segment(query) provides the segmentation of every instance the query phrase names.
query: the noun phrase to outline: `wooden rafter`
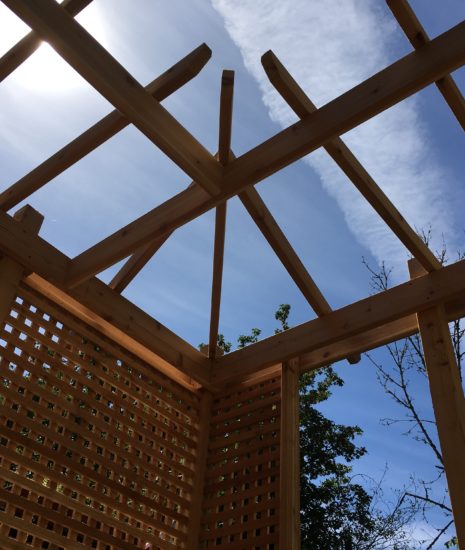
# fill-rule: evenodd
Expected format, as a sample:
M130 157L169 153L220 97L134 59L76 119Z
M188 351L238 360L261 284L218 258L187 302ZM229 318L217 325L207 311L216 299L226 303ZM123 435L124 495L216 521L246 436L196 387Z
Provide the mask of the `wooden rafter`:
M139 356L145 356L145 360L184 385L197 383L209 387L209 361L202 354L164 326L96 278L93 278L71 291L64 291L63 283L70 264L69 258L32 231L18 223L5 213L0 212L0 248L1 252L33 273L27 280L28 284L84 320L93 327Z
M465 259L456 263L352 304L337 310L327 315L303 324L217 359L217 367L213 369L215 383L227 382L233 377L240 377L281 362L351 338L356 341L358 335L366 334L390 323L443 302L465 297ZM371 343L365 339L365 349L370 349ZM396 336L391 332L391 342ZM328 354L327 363L332 359Z
M332 309L283 232L279 226L257 191L252 186L239 194L240 199L250 215L255 222L299 289L315 312L320 316L329 313Z
M254 188L250 187L238 195L240 200L295 283L317 315L323 315L332 311L330 306L290 243L259 194ZM108 286L121 293L171 235L172 231L136 251L115 276ZM235 158L232 152L230 157Z
M412 254L420 261L427 271L440 270L441 264L427 246L406 221L401 214L341 139L336 138L322 145L324 148L375 210ZM262 56L262 63L266 73L272 84L298 116L302 119L317 111L316 107L282 64L273 52L269 51Z
M213 194L216 190L222 174L221 166L207 150L165 109L84 29L53 0L42 0L39 4L33 0L2 0L6 5L54 47L57 52L84 78L169 157L193 179Z
M73 285L117 262L141 246L179 227L236 194L324 144L404 99L459 67L465 64L465 23L462 23L432 40L420 50L411 53L318 110L232 162L226 167L220 193L213 197L198 185L185 190L90 248L75 258L67 283Z
M10 209L49 182L130 124L129 120L117 110L114 110L38 166L0 194L0 208L4 210ZM197 75L211 57L211 51L206 44L202 44L149 84L146 89L157 101L161 101L177 90Z
M42 42L41 38L32 30L7 52L0 58L0 83L23 63L31 55L36 51ZM92 0L64 0L61 5L71 16L75 16L86 7L90 4Z
M171 235L173 233L170 233L142 247L133 254L120 269L113 278L108 285L112 289L119 293L121 293L156 253Z
M216 351L220 311L225 238L227 210L227 202L225 201L216 207L215 218L215 229L213 263L209 341L209 358L214 359L216 355ZM234 72L229 70L225 70L222 75L221 84L219 122L218 159L222 166L226 166L230 159L232 124L233 103L234 89Z
M409 4L407 0L385 0L399 24L414 48L417 49L421 48L430 41L429 37ZM465 99L452 77L448 73L440 79L436 81L436 85L460 124L465 131Z

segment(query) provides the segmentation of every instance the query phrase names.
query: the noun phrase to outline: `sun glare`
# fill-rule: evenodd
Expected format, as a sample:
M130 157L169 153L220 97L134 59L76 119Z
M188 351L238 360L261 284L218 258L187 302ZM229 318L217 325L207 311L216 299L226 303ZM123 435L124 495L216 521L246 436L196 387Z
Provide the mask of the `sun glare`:
M76 91L86 85L82 77L57 54L49 44L43 42L38 49L20 66L8 77L15 84L23 88L47 93ZM0 55L4 54L24 36L29 31L28 27L6 8L0 4ZM105 33L102 22L96 8L90 10L86 10L76 18L87 30L101 42L105 42Z

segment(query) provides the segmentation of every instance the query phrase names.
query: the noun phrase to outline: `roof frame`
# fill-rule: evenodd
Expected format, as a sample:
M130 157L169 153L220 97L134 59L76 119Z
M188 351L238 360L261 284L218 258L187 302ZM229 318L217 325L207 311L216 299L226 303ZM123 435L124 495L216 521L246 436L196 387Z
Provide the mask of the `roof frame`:
M440 263L425 243L406 221L401 214L342 140L338 137L323 144L323 147L379 215L414 257L418 259L428 272L442 268ZM282 64L273 52L269 51L262 56L262 64L268 77L275 88L297 115L302 119L316 111L316 107Z
M464 100L448 73L465 64L465 21L430 41L404 0L387 0L409 33L414 29L420 42L411 41L418 49L317 110L271 52L264 56L263 63L273 83L302 119L236 159L230 152L230 115L224 132L220 134L220 161L213 156L157 102L162 92L145 89L53 0L44 0L39 5L32 0L1 0L54 46L57 51L123 114L105 134L74 150L62 165L52 163L35 174L39 187L108 138L123 124L133 123L196 181L185 190L71 260L0 211L0 249L32 273L26 281L52 299L79 313L89 323L114 335L127 332L128 348L158 356L165 370L174 373L186 384L215 385L253 375L278 363L300 355L302 370L389 341L415 330L411 314L443 302L451 315L461 316L465 309L465 261L443 269L400 216L395 208L353 156L337 137L435 81L442 92L454 96L451 107L463 126L463 122L456 111L464 108ZM249 212L320 318L218 359L210 360L92 276L132 253L122 275L109 285L117 289L125 285L174 230L211 208L225 208L226 200L238 194ZM253 185L319 147L327 147L372 205L429 273L419 278L333 312L256 191ZM214 317L219 315L218 276L224 242L217 251L212 328L218 330ZM211 53L205 45L191 54L199 64L190 72L181 73L188 80L201 69ZM0 206L5 209L16 203L3 194L0 198ZM219 237L224 230L224 221L220 220Z
M172 160L196 181L210 191L215 192L222 173L221 167L212 155L165 109L147 92L127 70L123 67L81 26L62 8L52 0L45 0L39 3L28 0L2 0L6 5L20 17L44 39L48 41L54 48L69 64Z
M465 60L465 21L425 45L422 49L409 54L350 90L230 163L225 167L220 192L213 197L196 183L190 188L178 194L75 257L69 274L68 285L73 286L112 265L140 247L183 225L198 216L321 146L326 142L349 130L406 98L464 64Z
M14 207L67 169L129 125L130 121L116 109L115 109L76 138L10 186L0 194L0 208L5 211ZM152 95L157 101L162 101L196 76L210 59L212 52L206 44L202 44L195 49L145 87L146 91Z

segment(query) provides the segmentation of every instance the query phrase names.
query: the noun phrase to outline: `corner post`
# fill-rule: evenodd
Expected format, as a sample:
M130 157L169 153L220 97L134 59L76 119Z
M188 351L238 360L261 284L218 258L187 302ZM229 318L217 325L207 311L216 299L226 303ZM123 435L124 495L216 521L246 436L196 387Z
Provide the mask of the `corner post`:
M3 256L0 260L0 323L3 323L8 315L10 306L16 294L19 285L25 273L23 266L18 263L7 256ZM43 221L43 216L29 205L26 205L15 213L14 218L27 230L38 234Z
M283 550L300 550L300 455L299 432L299 367L298 360L292 360L282 364L281 397L281 428L280 451L280 511L279 548Z
M191 505L189 513L188 537L187 550L198 550L200 541L201 527L203 513L204 489L208 450L212 404L213 398L211 393L204 389L200 402L199 427L199 436L197 444L197 450L195 466L195 478L192 492Z
M425 359L435 417L448 486L458 540L460 548L465 547L465 399L459 372L443 304L417 313L417 318ZM420 276L425 273L416 260L409 260L409 268L411 279Z

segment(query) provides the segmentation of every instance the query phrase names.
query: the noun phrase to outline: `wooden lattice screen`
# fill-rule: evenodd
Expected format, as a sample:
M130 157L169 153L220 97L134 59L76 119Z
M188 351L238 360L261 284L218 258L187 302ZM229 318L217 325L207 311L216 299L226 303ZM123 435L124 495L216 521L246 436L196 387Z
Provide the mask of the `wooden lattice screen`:
M199 483L198 454L202 408L201 395L180 386L26 285L22 285L2 326L0 341L0 547L16 549L27 547L50 549L94 548L98 549L143 548L149 543L152 549L195 548L197 544L189 540L192 508L202 504L200 546L272 550L278 548L281 376L275 374L259 382L245 383L216 395L208 412L209 424L203 425L203 439L207 445L203 498L193 501L194 485Z
M199 398L132 356L38 294L23 285L12 306L1 333L0 440L0 547L5 548L23 548L29 545L35 548L66 549L87 547L100 549L121 548L144 548L148 541L154 549L186 547L198 428Z
M202 543L203 547L219 546L223 548L272 550L278 548L279 500L281 379L278 375L260 383L242 386L228 391L214 400L211 419L210 436L206 475Z

